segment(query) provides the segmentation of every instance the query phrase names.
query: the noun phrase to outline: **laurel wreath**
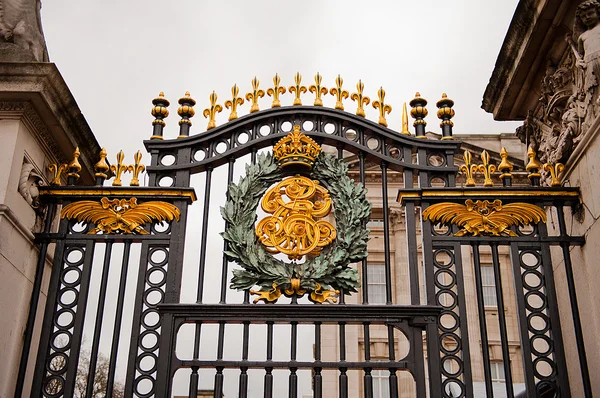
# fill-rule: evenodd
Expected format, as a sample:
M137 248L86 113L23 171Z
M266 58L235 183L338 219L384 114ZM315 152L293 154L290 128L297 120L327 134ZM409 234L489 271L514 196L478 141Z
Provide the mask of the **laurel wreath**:
M256 209L263 195L272 184L282 179L282 171L271 153L259 155L255 165L246 165L246 175L240 179L239 184L230 184L228 192L228 199L220 213L227 224L225 231L221 234L228 244L227 256L244 268L233 270L233 276L230 287L234 289L247 290L259 285L262 292L269 291L275 286L281 289L291 289L291 278L300 279L300 287L309 291L333 289L343 291L345 295L356 291L360 285L357 271L348 265L366 258L369 229L364 228L371 212L371 205L366 199L366 191L362 184L355 184L353 180L347 176L348 168L343 161L332 155L321 152L317 158L310 177L317 180L329 191L333 201L336 224L337 236L332 245L324 248L318 257L308 258L305 262L288 264L271 256L259 242L253 227L257 219Z

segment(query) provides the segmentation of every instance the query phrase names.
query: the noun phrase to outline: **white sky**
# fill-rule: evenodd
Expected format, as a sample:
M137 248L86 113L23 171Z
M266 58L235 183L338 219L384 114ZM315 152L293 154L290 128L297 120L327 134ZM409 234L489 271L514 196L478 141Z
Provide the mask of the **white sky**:
M272 76L278 72L285 87L292 85L295 71L302 73L304 86L310 85L317 70L323 75L325 87L331 87L338 72L344 78L345 88L352 93L359 78L365 83L366 94L375 100L380 85L387 91L386 100L395 108L388 119L391 128L400 130L402 102L411 100L417 90L429 101L428 131L440 132L435 103L444 91L456 102L455 133L490 133L513 132L520 122L497 122L480 108L483 94L518 0L459 0L442 2L438 0L361 2L357 1L247 1L65 0L44 0L42 20L50 58L58 66L101 146L105 146L112 162L118 150L124 149L128 163L152 132L151 100L162 90L171 103L165 138L175 138L178 134L177 100L188 90L198 102L191 134L203 133L206 123L201 111L208 105L208 94L215 89L222 104L229 97L231 86L237 82L242 95L250 90L250 80L257 75L265 92L272 83ZM223 226L217 207L224 194L222 190L212 197L211 225L215 225L209 239L209 256L220 270L222 239L216 234ZM191 283L183 300L195 301L194 272L184 275L184 285ZM218 300L218 292L209 286L217 286L220 275L216 274L207 286L206 301ZM188 239L198 243L201 223L197 221L188 225ZM234 371L233 380L226 381L226 397L236 396L238 371ZM212 373L201 374L201 388L212 388ZM186 263L198 263L198 250L186 250ZM190 211L190 218L201 216L202 204L200 200ZM224 171L214 171L213 180L220 185L226 177ZM119 373L122 377L126 349L120 347ZM262 371L249 387L258 391L262 385ZM378 112L369 105L366 116L376 122ZM110 337L103 328L102 347L107 347ZM219 114L218 124L226 123L228 111ZM241 115L248 113L249 106L246 102L237 112ZM201 198L203 181L198 177L196 189ZM270 97L260 101L262 110L270 106ZM355 104L346 99L346 110L354 112ZM312 104L312 94L303 95L304 104ZM95 310L95 299L92 291L88 308ZM240 294L230 291L228 298L240 301ZM291 104L291 94L284 94L283 105ZM264 354L264 342L251 345ZM334 98L327 95L324 105L333 106ZM175 392L185 394L187 390L176 383ZM304 386L310 386L308 373L302 375ZM92 311L86 320L86 331L93 318ZM108 305L117 299L109 294ZM136 277L134 264L129 274ZM214 334L204 331L203 339ZM131 300L133 292L128 290L127 297ZM184 384L188 373L179 380ZM281 340L288 341L284 331ZM235 175L241 174L241 164ZM111 281L119 276L111 274Z

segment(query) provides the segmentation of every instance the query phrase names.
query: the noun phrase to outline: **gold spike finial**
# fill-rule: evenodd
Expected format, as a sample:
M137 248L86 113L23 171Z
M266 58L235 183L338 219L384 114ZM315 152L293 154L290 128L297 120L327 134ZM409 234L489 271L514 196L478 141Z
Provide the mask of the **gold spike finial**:
M336 96L336 100L335 109L344 110L343 102L342 101L343 99L347 99L349 97L349 93L347 90L343 90L342 86L343 84L343 80L339 74L338 75L336 79L335 78L336 87L330 89L330 94Z
M259 84L260 82L256 76L252 79L252 92L247 93L245 97L247 101L251 101L250 113L253 113L259 111L258 99L264 97L265 94L263 90L259 89Z
M212 129L216 127L216 123L215 119L216 113L221 112L223 108L217 102L218 97L215 91L213 90L209 97L210 101L210 107L205 109L204 109L203 113L204 117L209 119L206 130Z
M484 187L493 187L494 185L490 175L496 171L496 166L490 163L490 157L489 153L484 149L481 155L482 163L478 166L479 172L484 173Z
M378 92L378 100L374 101L372 105L375 109L379 109L379 116L378 123L386 127L388 126L385 115L387 113L391 113L392 109L391 105L385 104L384 99L385 101L385 91L381 86Z
M565 168L564 164L558 162L554 164L548 163L544 164L543 169L551 174L551 181L550 186L554 187L558 187L562 185L561 181L559 177L562 172L563 172Z
M406 135L411 135L409 130L409 126L407 109L406 102L403 103L402 122L402 127L401 134Z
M145 170L145 165L141 164L142 154L142 153L139 149L134 155L134 164L128 166L128 171L132 172L133 176L130 182L130 186L139 186L139 174Z
M81 171L82 167L78 160L80 156L80 152L79 147L76 147L73 153L73 158L67 167L68 172L67 176L70 177L75 177L75 179L79 179L80 177L79 172Z
M237 106L244 104L244 99L239 96L239 89L236 83L231 89L232 95L232 100L227 100L224 104L227 109L231 108L230 117L229 115L228 122L238 118L237 110Z
M532 182L534 178L541 177L540 171L542 170L542 165L537 159L537 153L531 144L528 149L527 155L529 159L527 166L526 164L526 169L529 173L528 177Z
M295 97L293 103L294 106L301 106L302 102L300 96L302 93L306 93L307 92L307 88L306 87L301 85L302 76L298 71L294 76L295 85L288 88L289 92L295 94Z
M286 88L282 86L280 86L280 78L276 72L276 74L273 78L273 82L274 86L273 87L268 89L266 94L273 97L272 105L270 106L273 108L278 107L282 106L281 105L279 97L280 94L284 94L286 92Z
M121 149L116 156L117 158L117 163L110 166L111 171L115 174L115 178L112 184L114 186L122 186L121 178L122 174L129 171L129 166L122 164L125 156Z
M469 150L465 150L463 155L464 159L464 164L460 166L460 171L465 175L466 179L465 186L472 187L476 186L473 175L478 170L478 166L472 163L472 156Z
M508 160L508 153L505 147L502 147L502 148L500 152L501 159L502 159L500 164L498 165L498 169L502 174L500 175L500 179L508 178L512 179L513 177L512 173L510 172L513 170L513 166Z
M310 92L315 94L314 106L323 106L322 95L326 95L328 93L328 89L327 88L322 86L322 77L318 71L314 77L315 83L315 84L310 86L309 89Z
M364 105L368 105L370 102L370 98L366 96L363 96L364 84L360 79L356 86L357 92L351 94L351 100L356 101L357 105L356 115L363 117L367 116L366 115L364 109Z
M95 175L95 177L105 179L109 178L108 177L109 166L106 162L107 152L105 148L102 148L100 152L100 158L98 162L94 165Z

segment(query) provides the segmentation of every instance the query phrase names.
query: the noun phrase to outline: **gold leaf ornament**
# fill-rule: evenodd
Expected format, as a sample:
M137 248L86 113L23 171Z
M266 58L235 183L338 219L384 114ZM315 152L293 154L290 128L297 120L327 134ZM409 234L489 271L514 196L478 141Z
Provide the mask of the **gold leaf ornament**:
M323 106L322 95L326 95L328 93L328 89L327 88L322 86L322 77L318 71L314 78L315 82L316 83L312 85L308 88L310 92L315 94L314 106Z
M221 112L223 109L221 105L217 103L218 96L214 90L209 96L210 104L209 108L204 109L203 114L204 117L209 119L206 130L212 129L216 127L216 122L215 118L217 113Z
M343 80L339 74L335 80L336 87L330 89L330 94L335 96L336 100L335 109L344 110L343 99L347 99L350 93L342 88Z
M61 212L61 218L74 219L80 222L92 223L96 226L87 234L96 234L100 232L107 234L115 234L119 233L126 234L149 234L143 227L148 223L169 222L174 220L179 221L180 217L180 210L172 204L160 201L151 201L138 204L136 198L124 199L110 199L103 197L100 202L87 200L72 203L64 207Z
M266 94L272 97L273 97L272 105L270 106L273 108L282 106L281 105L280 99L279 97L280 95L285 93L286 92L286 88L280 85L281 81L281 80L278 74L276 74L273 78L273 82L274 86L273 87L268 89Z
M351 100L356 101L357 105L356 115L363 117L367 117L364 109L364 105L368 105L370 102L370 98L363 95L364 83L360 79L356 86L357 88L357 92L351 94Z
M232 109L229 116L228 121L231 121L238 118L237 110L237 106L244 104L244 99L239 96L239 87L235 83L231 90L232 94L232 100L227 100L224 104L227 109Z
M302 77L302 76L298 71L294 76L295 85L294 86L290 86L288 89L290 93L294 93L295 95L293 103L294 106L301 106L302 102L300 97L302 93L306 93L307 92L307 88L306 87L301 85Z
M250 113L253 113L259 111L258 99L264 97L265 92L259 88L260 82L255 75L251 83L252 85L252 92L247 93L245 97L247 101L251 101Z
M378 99L371 104L374 108L379 110L379 116L378 123L386 127L388 126L385 115L387 113L391 113L392 109L391 105L385 103L385 91L381 86L378 92Z

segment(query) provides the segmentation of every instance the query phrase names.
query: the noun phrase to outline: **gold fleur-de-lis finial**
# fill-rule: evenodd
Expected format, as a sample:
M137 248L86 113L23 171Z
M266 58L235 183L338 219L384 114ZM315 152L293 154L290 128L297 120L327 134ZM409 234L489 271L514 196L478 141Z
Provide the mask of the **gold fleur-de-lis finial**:
M236 83L231 89L232 95L232 100L227 100L224 104L227 109L231 108L230 117L229 115L228 122L238 118L237 110L237 106L244 104L244 99L239 96L239 89Z
M473 175L478 170L478 166L472 163L472 155L468 150L464 150L464 164L460 166L460 171L466 175L466 181L465 186L472 187L476 186Z
M543 169L548 172L550 172L551 177L551 181L550 185L553 187L561 186L562 184L559 178L559 175L563 172L565 168L564 164L558 162L554 164L548 163L544 164Z
M385 104L384 99L385 101L385 91L381 86L378 92L378 99L371 104L374 108L379 110L379 116L378 123L386 127L388 126L386 120L385 113L391 113L392 109L391 105Z
M103 180L107 179L108 177L109 166L106 162L107 152L105 148L102 148L100 152L100 158L98 162L94 165L95 175L96 178L100 178Z
M128 166L128 171L132 172L133 176L130 182L130 186L139 186L139 174L145 170L145 165L141 164L142 154L142 152L138 150L134 155L134 164Z
M322 81L322 77L318 71L317 74L314 76L315 84L310 86L309 89L310 92L315 94L314 106L323 106L323 104L321 96L328 93L328 89L325 87L321 87Z
M302 105L302 101L301 100L300 95L307 92L307 88L306 87L301 85L302 76L298 71L294 76L295 85L288 88L289 92L295 94L295 97L293 103L294 106L298 106Z
M80 178L79 172L81 171L82 167L78 160L80 156L80 152L79 147L76 147L73 153L73 158L67 167L68 172L67 177L72 177L76 180Z
M407 109L406 103L405 101L403 105L402 120L402 127L401 134L406 135L411 135L409 129L409 125Z
M357 92L351 94L351 100L358 102L357 106L356 115L363 117L366 116L363 105L368 105L370 102L370 98L367 96L363 96L364 84L360 79L356 86Z
M484 187L493 187L494 185L490 175L496 171L496 166L490 163L490 157L489 153L484 149L481 155L482 164L478 165L479 172L484 173Z
M223 108L217 102L218 97L215 91L213 90L209 97L210 101L210 107L205 109L204 109L203 113L204 117L209 119L206 130L212 129L216 127L216 123L215 119L216 113L221 112Z
M259 111L258 99L264 97L265 94L263 90L259 89L259 84L260 82L255 75L252 81L252 92L247 93L245 97L247 101L251 101L250 113L253 113Z
M273 108L278 107L282 106L281 105L279 97L280 94L284 94L286 92L286 88L282 86L280 86L280 78L277 73L273 78L273 82L274 86L273 87L268 89L266 94L273 97L272 105L270 106Z
M498 166L498 169L501 173L500 178L503 182L505 186L510 186L512 181L513 176L512 174L513 166L508 160L508 153L506 148L502 147L500 154L501 158L501 162Z
M52 173L53 176L51 180L50 185L56 186L60 186L61 184L61 179L62 173L64 173L67 169L67 164L65 163L63 164L51 164L48 166L48 170Z
M336 79L335 78L336 87L330 89L330 94L336 96L336 100L335 109L344 110L343 102L342 101L343 99L347 99L349 97L349 93L347 90L343 90L342 86L343 84L343 80L339 74L338 75Z
M129 167L123 163L125 155L122 150L116 154L117 159L117 163L110 166L111 171L114 173L115 177L114 182L113 180L112 186L122 186L121 178L122 174L129 171Z

